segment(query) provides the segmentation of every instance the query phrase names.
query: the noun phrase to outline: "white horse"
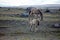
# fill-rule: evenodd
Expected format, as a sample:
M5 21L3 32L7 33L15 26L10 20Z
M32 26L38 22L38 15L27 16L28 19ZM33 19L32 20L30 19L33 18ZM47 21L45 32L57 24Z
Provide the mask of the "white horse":
M40 25L40 20L38 19L32 19L34 20L30 20L29 25L30 23L30 31L32 31L36 32L38 29L39 23Z

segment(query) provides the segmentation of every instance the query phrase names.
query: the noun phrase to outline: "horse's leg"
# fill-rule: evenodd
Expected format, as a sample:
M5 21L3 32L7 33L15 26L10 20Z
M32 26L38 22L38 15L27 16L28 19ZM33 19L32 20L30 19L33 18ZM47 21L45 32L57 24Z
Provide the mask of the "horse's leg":
M31 25L30 27L30 31L34 32L35 30L35 25Z
M33 27L34 26L30 25L30 31L33 31Z
M31 32L32 25L30 25L30 30Z
M34 33L35 31L35 25L36 27L35 23L32 28L33 30Z
M38 30L39 23L35 25L35 32L39 31Z

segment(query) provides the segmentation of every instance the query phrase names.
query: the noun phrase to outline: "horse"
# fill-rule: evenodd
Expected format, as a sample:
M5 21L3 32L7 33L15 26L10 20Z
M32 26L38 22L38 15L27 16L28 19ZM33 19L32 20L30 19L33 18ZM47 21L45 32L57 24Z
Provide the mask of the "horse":
M40 20L42 21L43 20L43 14L42 14L41 10L37 9L37 8L33 8L29 11L29 24L30 24L30 30L32 30L32 31L35 30L35 31L39 29L36 29L38 25L39 26L40 23ZM41 19L40 18L41 17ZM32 29L34 29L32 30Z

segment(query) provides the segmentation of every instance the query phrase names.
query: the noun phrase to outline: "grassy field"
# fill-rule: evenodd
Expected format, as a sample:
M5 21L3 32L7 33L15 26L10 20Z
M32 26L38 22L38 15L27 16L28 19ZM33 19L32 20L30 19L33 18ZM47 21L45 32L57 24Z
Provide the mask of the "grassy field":
M28 29L29 28L28 25L29 27L28 22L28 16L27 18L23 17L23 18L19 16L18 17L16 16L11 17L13 16L0 16L0 28L7 27L7 29L2 29L6 31L1 32L3 33L5 32L6 33L17 33L18 34L22 32L22 33L24 32L27 33L25 32L30 33ZM60 23L60 14L58 13L54 14L44 13L43 16L43 21L40 22L39 30L42 31L47 32L46 36L47 35L49 31L49 34L51 34L55 36L57 36L57 38L60 38L60 28L51 28L51 25L55 23ZM14 10L12 11L2 11L4 12L0 11L0 14L11 14L9 13L14 14L20 14L26 12L24 11L16 10L18 11ZM0 30L1 31L1 28Z

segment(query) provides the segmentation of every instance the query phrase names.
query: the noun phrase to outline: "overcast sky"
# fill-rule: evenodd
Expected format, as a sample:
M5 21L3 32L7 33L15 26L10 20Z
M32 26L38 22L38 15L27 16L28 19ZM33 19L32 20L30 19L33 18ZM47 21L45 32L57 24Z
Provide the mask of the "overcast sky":
M15 6L28 5L38 5L51 4L60 4L60 0L0 0L0 6Z

